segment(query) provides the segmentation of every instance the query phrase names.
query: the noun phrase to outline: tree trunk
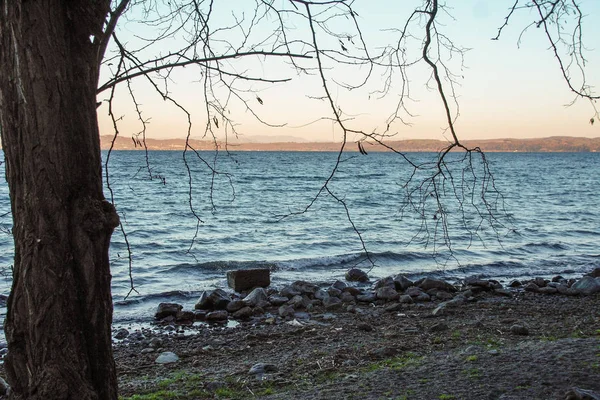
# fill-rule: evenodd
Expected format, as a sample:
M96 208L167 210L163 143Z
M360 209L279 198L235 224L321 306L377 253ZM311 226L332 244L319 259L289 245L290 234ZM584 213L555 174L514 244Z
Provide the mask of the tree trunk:
M112 306L108 252L111 234L119 221L113 206L103 197L100 147L96 110L96 93L99 65L98 45L92 42L94 34L99 35L111 0L0 0L0 124L12 210L15 251L13 282L5 325L8 348L5 366L13 397L19 399L117 399L117 388L111 341Z

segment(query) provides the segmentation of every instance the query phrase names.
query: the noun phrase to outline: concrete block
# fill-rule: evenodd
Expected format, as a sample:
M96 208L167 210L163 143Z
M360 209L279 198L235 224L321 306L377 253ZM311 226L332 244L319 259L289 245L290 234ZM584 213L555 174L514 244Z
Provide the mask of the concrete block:
M256 287L268 287L270 284L270 269L250 269L248 270L243 270L227 271L227 278L228 284L234 291L238 292Z

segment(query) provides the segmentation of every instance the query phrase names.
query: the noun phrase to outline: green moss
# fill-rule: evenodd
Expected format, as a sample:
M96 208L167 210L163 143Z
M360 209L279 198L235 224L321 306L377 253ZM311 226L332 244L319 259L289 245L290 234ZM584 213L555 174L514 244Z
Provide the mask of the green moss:
M476 355L471 355L467 357L466 356L466 361L469 362L474 362L478 360L478 356Z
M477 379L481 377L481 372L479 369L475 368L469 368L471 369L467 369L463 370L463 372L468 378L473 379Z
M449 394L441 394L438 398L441 400L449 400L456 399L456 396Z

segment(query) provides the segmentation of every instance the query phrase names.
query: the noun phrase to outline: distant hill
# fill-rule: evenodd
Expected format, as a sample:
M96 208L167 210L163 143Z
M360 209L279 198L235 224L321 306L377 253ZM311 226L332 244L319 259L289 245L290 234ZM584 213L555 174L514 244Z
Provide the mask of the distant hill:
M501 139L479 140L467 140L462 143L468 147L480 147L483 151L494 152L600 152L600 138L561 137L554 137L530 139ZM231 143L216 142L220 149L227 147L230 151L338 151L341 143L331 142L286 142L282 141L269 143L259 142L244 142ZM142 150L146 148L150 150L183 150L185 146L185 139L146 139L145 148L144 144L129 137L120 137L115 141L114 150ZM391 147L399 151L410 152L429 152L438 151L447 146L447 142L436 140L400 140L385 142ZM197 150L214 150L215 142L210 141L190 140L190 145ZM388 151L388 149L373 143L366 142L362 145L367 152ZM112 141L112 136L104 135L101 138L102 149L108 149ZM358 146L351 142L346 145L346 151L358 151Z

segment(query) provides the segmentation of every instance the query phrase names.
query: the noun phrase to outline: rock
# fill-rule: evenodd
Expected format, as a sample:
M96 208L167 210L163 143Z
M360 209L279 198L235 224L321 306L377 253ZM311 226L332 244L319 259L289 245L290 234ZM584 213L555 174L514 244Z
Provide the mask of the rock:
M539 288L538 292L544 294L555 294L559 291L555 288L550 286L547 286Z
M352 303L356 301L356 297L350 293L348 292L343 292L340 297L340 299L342 302L343 303Z
M315 299L322 300L330 296L325 290L319 288L319 289L315 291L314 296Z
M260 375L264 374L268 372L275 372L277 371L277 367L273 364L262 363L258 363L254 365L253 365L248 372L248 374L253 375Z
M441 303L432 311L432 315L437 316L442 315L446 310L446 308L450 308L459 306L464 303L465 303L466 299L463 295L460 294L451 300Z
M494 280L490 280L489 283L491 288L494 289L502 289L503 287L503 285L499 282Z
M121 340L127 338L125 337L129 336L129 332L128 330L124 328L120 328L114 335L115 339Z
M323 300L323 306L329 311L330 311L342 308L342 302L339 298L335 297L330 297L327 299Z
M190 323L194 321L195 319L195 314L193 311L189 310L181 310L183 311L179 311L176 315L175 318L178 323Z
M429 331L432 332L440 332L448 330L449 328L447 324L443 322L439 322L441 323L434 324L434 325L430 327Z
M547 282L544 278L539 277L535 277L531 282L532 282L538 286L539 288L544 287L546 286Z
M575 292L574 290L570 288L565 284L560 284L556 286L557 291L559 294L566 295L574 294Z
M399 303L404 304L410 304L414 303L414 302L413 298L409 295L405 294L407 295L404 295L400 296L399 301Z
M344 293L349 293L354 296L356 296L363 293L364 292L360 289L352 286L348 286L341 291Z
M295 309L291 306L287 305L283 305L279 307L278 311L279 315L283 318L292 317L294 317L295 311Z
M494 293L501 296L509 297L512 297L512 293L510 290L504 289L496 289L495 288Z
M600 292L600 278L596 278L589 276L584 276L584 277L575 282L570 288L580 294L585 295L591 295Z
M179 358L175 353L171 352L163 352L156 358L155 362L159 364L165 364L178 362Z
M398 299L400 296L398 292L396 291L395 286L393 287L389 286L385 286L376 290L376 295L377 299L381 299L386 301L390 301Z
M305 308L310 304L310 300L306 295L302 296L300 295L296 295L289 300L287 304L292 307L296 309L301 308Z
M209 392L214 392L226 386L225 383L224 383L220 381L210 381L212 382L208 382L204 385L204 389Z
M254 312L252 308L248 306L246 306L242 308L233 313L232 317L236 319L248 319L253 316Z
M345 279L348 281L355 282L368 282L369 279L367 273L361 270L356 268L351 268L353 269L348 270L345 275Z
M9 385L8 384L4 379L0 377L0 395L7 395L10 389Z
M148 354L153 353L157 350L153 348L145 348L140 351L141 354Z
M394 277L394 283L397 291L404 291L408 289L410 287L414 285L414 282L413 282L404 276L404 275L399 274Z
M195 305L195 309L203 309L210 310L214 309L219 310L225 310L227 306L231 300L227 293L221 289L214 289L216 290L202 292L198 300Z
M206 310L194 310L194 319L197 321L204 321L207 313L209 312Z
M483 280L475 276L473 276L465 278L464 282L466 285L484 288L485 289L490 289L490 282L485 280Z
M372 288L377 289L385 287L389 287L395 289L395 284L393 279L391 276L379 280L375 282L375 283Z
M512 334L521 336L525 336L529 335L529 331L528 328L523 325L516 324L511 326L510 331Z
M386 305L384 309L388 312L394 312L402 310L403 308L402 304L398 303L391 303L387 305Z
M270 297L269 295L268 301L274 306L279 306L284 304L288 302L289 300L289 298L284 296L275 295L271 295Z
M319 289L317 285L304 281L295 281L291 286L302 294L309 295L314 295L315 292Z
M525 291L532 292L536 293L539 292L539 286L533 282L529 282L524 288Z
M566 281L565 278L559 275L557 276L555 276L550 280L555 283L559 283L565 281Z
M149 343L150 347L154 348L155 349L159 348L163 346L163 343L161 339L157 337L155 337L151 339Z
M600 393L591 391L592 390L586 390L575 387L573 387L566 392L565 396L565 400L600 400Z
M301 292L291 286L287 286L280 290L280 295L283 296L288 297L286 298L290 299L295 296L300 295L301 295Z
M450 293L445 291L439 290L438 289L435 293L435 297L440 300L445 301L453 299L455 297Z
M340 297L342 292L343 291L339 289L334 287L331 287L327 289L327 294L330 296L336 297Z
M373 331L373 327L369 324L362 322L357 325L357 328L362 331L369 332Z
M598 267L596 268L587 275L596 278L600 278L600 267Z
M245 305L253 307L261 305L260 303L264 303L268 302L268 297L267 293L265 289L261 287L258 287L253 290L242 300Z
M246 303L241 300L237 299L236 299L232 301L226 306L226 310L231 313L233 313L241 309L246 306Z
M347 287L348 285L344 282L340 280L337 280L330 286L341 291Z
M160 303L157 308L157 310L155 314L155 318L158 320L162 319L169 316L173 316L174 317L177 313L179 311L183 309L183 306L179 304L173 303Z
M414 298L419 296L424 293L419 287L411 287L406 290L406 295L410 295L409 296Z
M372 292L368 292L368 293L358 295L357 297L356 295L356 300L360 302L364 302L369 303L375 302L377 299L377 298L376 294Z
M223 310L215 310L217 311L213 311L206 314L206 321L224 321L228 319L228 315L227 311Z
M270 273L269 269L264 268L262 269L254 269L230 271L227 272L227 278L228 284L234 291L239 292L257 287L268 287L270 284Z
M515 288L523 286L522 285L522 283L518 280L514 280L509 283L509 287Z
M417 285L425 291L432 289L436 289L454 292L458 290L452 285L442 280L430 278L425 278Z
M413 301L418 302L426 302L431 301L431 297L426 293L422 293L413 299L415 300Z

